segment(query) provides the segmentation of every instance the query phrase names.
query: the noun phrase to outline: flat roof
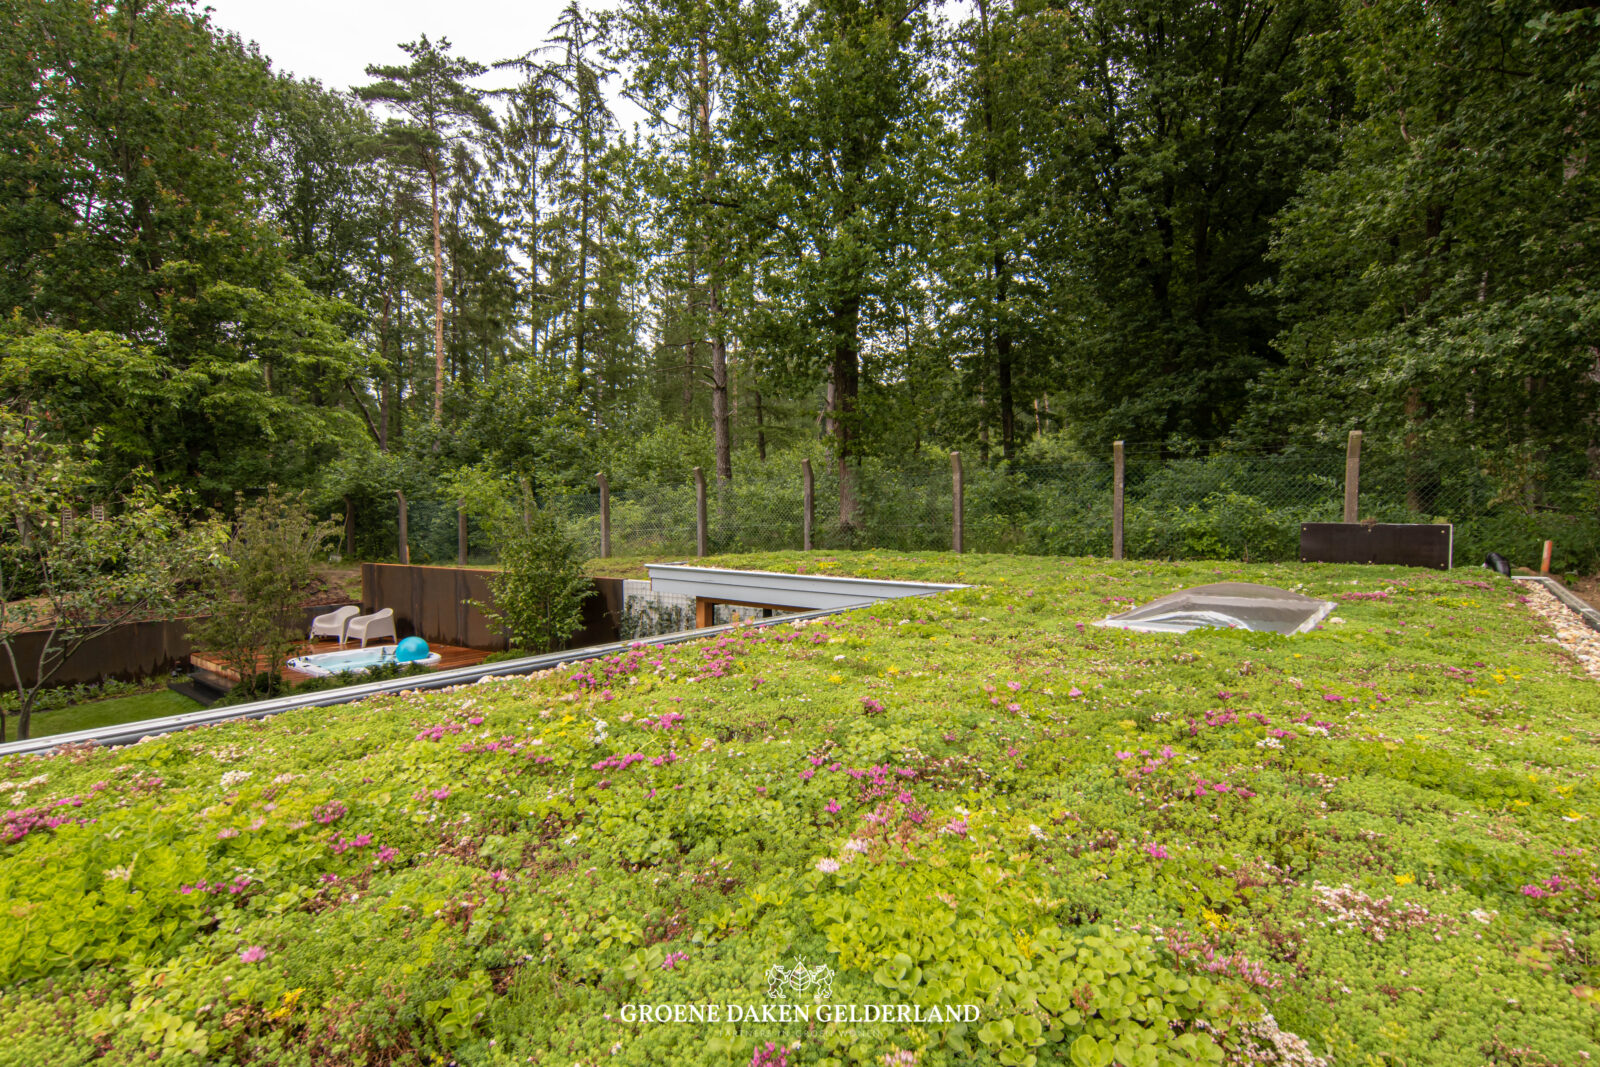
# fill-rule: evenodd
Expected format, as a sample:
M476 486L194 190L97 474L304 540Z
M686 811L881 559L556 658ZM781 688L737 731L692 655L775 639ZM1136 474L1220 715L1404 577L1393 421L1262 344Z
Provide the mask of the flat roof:
M858 607L888 599L927 595L963 588L962 584L929 583L840 576L818 575L702 567L678 563L645 564L650 577L652 591L728 603L811 609Z

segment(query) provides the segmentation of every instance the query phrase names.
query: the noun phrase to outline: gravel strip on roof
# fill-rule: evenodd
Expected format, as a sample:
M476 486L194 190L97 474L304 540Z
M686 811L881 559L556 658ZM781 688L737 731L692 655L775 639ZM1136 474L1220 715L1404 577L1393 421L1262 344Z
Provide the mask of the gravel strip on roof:
M1571 653L1591 677L1600 679L1600 633L1589 627L1579 615L1541 585L1529 582L1523 599L1532 611L1549 623L1555 632L1553 640Z

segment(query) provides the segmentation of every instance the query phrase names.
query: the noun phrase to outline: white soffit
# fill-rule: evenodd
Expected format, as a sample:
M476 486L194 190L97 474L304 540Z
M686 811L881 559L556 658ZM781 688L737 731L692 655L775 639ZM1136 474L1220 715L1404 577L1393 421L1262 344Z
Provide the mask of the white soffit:
M715 568L669 563L665 564L646 564L653 592L702 598L719 602L779 606L803 609L838 608L860 606L883 600L938 593L966 587L959 584L942 584L837 576L813 575Z

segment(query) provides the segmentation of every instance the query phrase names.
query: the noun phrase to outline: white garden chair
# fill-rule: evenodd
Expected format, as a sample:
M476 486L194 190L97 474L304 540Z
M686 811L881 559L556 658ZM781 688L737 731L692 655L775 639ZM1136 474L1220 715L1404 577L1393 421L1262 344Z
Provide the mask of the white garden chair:
M346 639L346 629L349 621L360 614L360 607L348 605L337 608L332 612L316 616L311 623L308 639L313 640L320 636L336 638L342 645Z
M359 637L364 648L368 640L386 636L392 640L398 640L393 617L394 613L393 609L385 608L369 615L359 615L348 620L346 627L346 640L355 640Z

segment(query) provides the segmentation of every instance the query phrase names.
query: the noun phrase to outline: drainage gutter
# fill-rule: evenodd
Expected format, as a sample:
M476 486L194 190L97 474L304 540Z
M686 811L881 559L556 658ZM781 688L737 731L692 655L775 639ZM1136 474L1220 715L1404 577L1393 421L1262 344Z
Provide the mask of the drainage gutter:
M1600 612L1579 598L1561 583L1553 578L1545 576L1530 576L1514 575L1511 580L1516 581L1542 584L1546 589L1579 615L1592 630L1600 631Z
M220 709L206 709L177 715L0 744L0 758L18 755L41 755L68 745L90 743L113 747L135 743L145 738L244 719L258 719L300 709L343 704L409 690L431 690L473 684L491 677L528 674L626 652L635 647L660 647L712 637L743 627L754 628L819 619L869 604L859 603L846 607L826 608L772 618L720 625L636 640L619 642L413 676L366 683L249 703Z

